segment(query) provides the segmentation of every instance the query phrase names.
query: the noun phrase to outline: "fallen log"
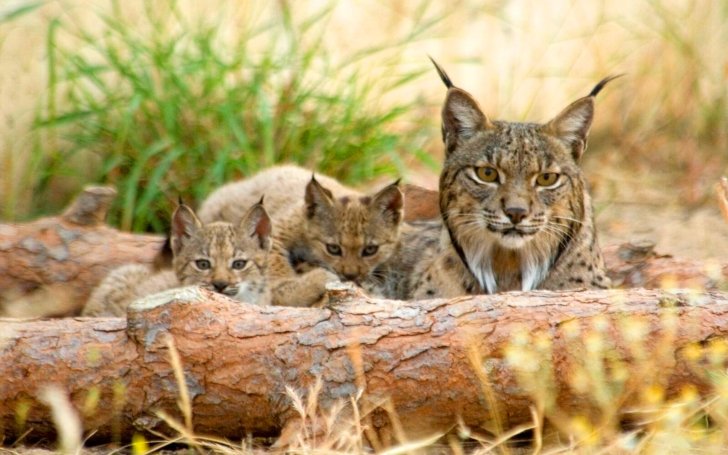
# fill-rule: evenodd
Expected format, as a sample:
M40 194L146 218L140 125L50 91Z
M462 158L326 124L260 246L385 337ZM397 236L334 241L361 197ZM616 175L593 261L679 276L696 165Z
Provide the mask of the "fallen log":
M112 188L92 187L85 190L61 216L44 218L25 224L0 224L0 317L37 317L77 315L93 289L111 269L130 262L152 264L163 241L162 236L125 233L103 224L110 203L116 193ZM625 288L632 287L658 288L665 287L686 287L702 289L725 289L728 278L728 263L706 262L677 259L655 253L653 246L627 244L605 248L605 258L609 274L616 286ZM437 218L437 192L412 185L405 185L405 220L412 221Z
M668 255L662 255L656 252L654 243L647 241L633 243L629 242L621 245L611 245L603 248L603 252L608 275L612 281L613 286L617 288L633 288L638 287L650 289L675 288L683 288L713 290L728 290L728 263L722 263L717 260L702 261L678 258Z
M632 374L627 381L620 375L624 391L612 404L622 410L639 405L645 385L655 385L672 397L688 384L703 395L711 392L709 367L724 368L723 358L708 364L701 350L728 337L728 293L648 290L514 293L412 302L372 300L349 290L332 295L333 307L322 309L248 306L197 288L182 288L135 302L125 318L72 318L36 321L0 320L0 439L9 442L26 433L28 439L55 437L48 408L37 399L45 386L52 383L67 391L83 422L85 434L125 439L140 429L165 430L157 410L183 420L178 404L181 394L170 361L169 338L179 353L191 407L191 423L195 432L239 439L249 434L273 435L297 418L285 386L304 392L320 378L323 382L317 401L323 409L363 392L358 405L367 410L370 428L385 431L393 423L384 408L394 410L403 433L413 436L448 430L457 423L493 431L531 421L534 403L547 411L598 418L603 413L591 394L572 380L585 353L611 369L617 360ZM602 352L593 352L593 332L602 336ZM537 398L545 389L554 395L546 400ZM541 383L541 392L532 388Z
M163 242L161 236L133 234L120 231L103 224L109 207L116 194L114 189L107 187L89 187L76 198L61 216L42 218L29 223L17 224L0 224L0 316L19 317L64 316L79 313L92 290L109 271L123 264L132 262L151 263Z

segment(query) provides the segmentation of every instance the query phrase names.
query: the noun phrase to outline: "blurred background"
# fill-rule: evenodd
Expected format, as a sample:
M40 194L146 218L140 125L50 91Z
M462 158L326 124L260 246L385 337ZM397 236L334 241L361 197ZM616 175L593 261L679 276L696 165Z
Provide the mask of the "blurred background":
M728 170L728 2L717 0L474 1L353 1L123 0L1 0L0 7L0 217L4 221L20 221L57 212L87 183L112 184L120 191L109 222L125 230L163 232L178 194L195 205L222 183L278 162L297 162L359 186L400 175L410 182L436 189L442 153L438 114L446 92L426 56L431 55L446 68L454 82L474 95L490 118L545 122L573 100L585 95L606 75L625 73L600 93L584 166L594 194L602 244L639 239L656 240L659 252L694 258L727 257L728 227L719 214L713 186Z

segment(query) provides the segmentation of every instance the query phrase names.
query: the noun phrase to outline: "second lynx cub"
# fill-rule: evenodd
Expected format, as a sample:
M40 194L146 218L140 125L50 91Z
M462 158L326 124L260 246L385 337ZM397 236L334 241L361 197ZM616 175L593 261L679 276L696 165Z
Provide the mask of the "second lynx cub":
M309 306L317 303L324 297L326 282L339 280L350 280L365 287L367 281L374 271L388 260L398 248L403 210L403 195L395 182L369 197L343 186L332 178L322 176L312 177L312 172L289 164L267 169L245 180L221 187L202 204L200 215L203 221L221 220L235 222L240 213L240 207L263 196L276 228L270 270L273 303L278 305Z
M173 255L172 270L153 273L148 266L136 264L125 265L112 271L93 292L82 314L88 316L124 316L130 302L146 295L185 285L197 285L241 301L261 305L269 305L270 295L267 280L268 257L271 245L271 221L261 203L256 203L248 210L236 224L217 222L203 225L191 209L183 203L176 209L172 221L171 244Z

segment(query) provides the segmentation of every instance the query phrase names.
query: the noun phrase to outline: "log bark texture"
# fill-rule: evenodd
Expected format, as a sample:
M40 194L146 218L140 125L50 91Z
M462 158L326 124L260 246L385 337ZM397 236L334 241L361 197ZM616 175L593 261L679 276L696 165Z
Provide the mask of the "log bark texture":
M159 236L127 233L112 228L103 223L110 204L116 193L113 189L106 187L89 187L77 197L61 216L42 218L29 223L17 224L0 224L0 316L22 317L43 316L65 316L79 313L92 290L109 271L125 263L151 263L163 242L163 238Z
M304 391L320 377L324 382L318 401L323 408L364 390L360 404L364 409L386 401L392 404L407 434L413 437L450 428L459 420L472 427L492 428L495 417L503 428L530 421L532 400L521 376L531 371L545 384L552 380L557 406L566 414L588 414L593 402L572 387L573 353L585 352L582 337L591 326L598 330L609 347L609 359L620 358L642 388L650 380L672 394L691 383L702 393L708 392L707 367L693 349L728 337L728 294L720 292L673 292L650 290L515 293L413 302L374 300L342 291L332 295L334 307L322 309L249 306L197 288L183 288L134 302L127 318L72 318L36 321L0 320L0 428L7 442L30 430L29 438L55 437L48 409L37 400L41 389L50 382L67 391L83 419L85 431L104 438L114 434L126 438L136 429L162 428L157 409L182 419L177 404L180 394L170 362L167 340L170 336L179 352L192 404L194 431L237 439L247 434L274 434L295 417L285 386ZM380 429L389 426L386 412L373 410L371 424ZM510 354L517 345L536 355L529 361ZM625 395L622 408L639 405L639 394ZM543 360L554 367L551 379L537 368ZM638 341L625 323L642 326ZM536 350L546 337L549 352ZM645 356L635 355L635 342Z

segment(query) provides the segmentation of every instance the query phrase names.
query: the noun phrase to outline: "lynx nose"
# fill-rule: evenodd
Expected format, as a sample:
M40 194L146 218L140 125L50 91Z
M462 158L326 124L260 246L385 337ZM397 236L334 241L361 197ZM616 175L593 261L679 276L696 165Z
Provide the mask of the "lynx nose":
M354 281L358 278L359 274L357 273L344 273L343 275L345 279L350 281Z
M525 218L527 214L527 210L523 208L517 207L512 207L510 208L505 208L504 211L506 215L514 225L519 223Z
M211 284L217 292L222 293L227 286L228 286L228 282L224 281L213 281Z

